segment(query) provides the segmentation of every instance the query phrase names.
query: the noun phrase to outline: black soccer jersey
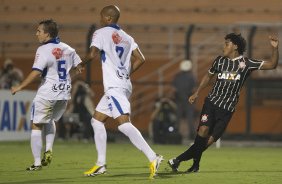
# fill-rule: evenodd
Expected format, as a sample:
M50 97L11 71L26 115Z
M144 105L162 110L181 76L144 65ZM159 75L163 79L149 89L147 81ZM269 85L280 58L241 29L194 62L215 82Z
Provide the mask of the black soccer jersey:
M260 60L256 60L241 56L233 59L230 59L226 57L218 56L214 61L212 67L209 69L209 73L218 75L212 90L209 92L208 98L214 105L232 112L234 111L239 99L240 91L245 81L252 71L259 69L262 65L264 61Z

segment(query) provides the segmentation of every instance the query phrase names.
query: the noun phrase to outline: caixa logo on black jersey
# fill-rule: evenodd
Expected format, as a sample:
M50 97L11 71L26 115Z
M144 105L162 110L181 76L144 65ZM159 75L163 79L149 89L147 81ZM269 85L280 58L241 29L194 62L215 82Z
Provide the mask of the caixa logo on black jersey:
M240 74L233 72L221 72L223 73L218 73L217 77L219 78L217 79L231 81L235 81L240 80L241 76Z
M61 83L59 84L53 84L52 89L52 91L56 92L61 91L68 90L66 91L70 90L71 86L72 85Z

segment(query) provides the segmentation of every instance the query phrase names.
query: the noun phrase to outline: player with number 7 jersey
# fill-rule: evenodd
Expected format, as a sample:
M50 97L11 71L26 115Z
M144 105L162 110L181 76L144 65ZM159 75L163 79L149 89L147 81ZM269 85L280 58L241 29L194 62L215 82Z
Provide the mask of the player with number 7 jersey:
M138 48L138 46L132 37L125 32L116 24L111 24L97 30L93 35L92 42L90 47L94 46L100 50L101 50L101 57L103 76L104 91L106 91L110 88L121 87L126 89L132 92L132 87L131 82L129 78L131 67L131 63L130 59L131 57L132 51Z
M140 67L145 62L145 58L139 49L137 44L132 37L122 30L117 23L120 16L120 11L118 7L113 5L110 5L103 8L100 13L101 18L100 21L102 27L94 32L90 47L91 51L87 59L91 60L101 58L102 67L104 90L104 94L96 108L91 122L94 132L94 138L98 155L96 164L89 170L83 173L87 176L95 176L106 172L106 130L104 125L109 116L113 118L119 123L118 129L129 138L133 145L144 153L150 162L150 178L153 179L156 174L163 157L155 153L147 143L137 128L132 124L130 119L131 109L129 99L132 92L132 85L130 79L130 75Z

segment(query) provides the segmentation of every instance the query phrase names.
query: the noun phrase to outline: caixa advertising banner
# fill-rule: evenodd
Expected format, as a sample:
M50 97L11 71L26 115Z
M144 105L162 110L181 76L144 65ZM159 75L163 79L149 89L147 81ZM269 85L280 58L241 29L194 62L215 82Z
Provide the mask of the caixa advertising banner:
M30 137L30 129L31 131L30 122L30 113L33 99L36 95L36 91L31 91L25 90L20 92L15 95L11 95L10 90L0 90L0 141L24 140L28 140Z

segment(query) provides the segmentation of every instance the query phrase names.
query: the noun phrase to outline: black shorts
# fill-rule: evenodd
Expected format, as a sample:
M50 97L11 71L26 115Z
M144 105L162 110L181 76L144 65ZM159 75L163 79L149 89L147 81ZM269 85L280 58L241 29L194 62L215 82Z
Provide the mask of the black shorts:
M209 127L209 135L213 137L215 142L217 140L223 135L223 134L233 114L234 113L220 108L211 103L208 98L206 98L201 112L199 125L198 130L200 126L205 126Z

